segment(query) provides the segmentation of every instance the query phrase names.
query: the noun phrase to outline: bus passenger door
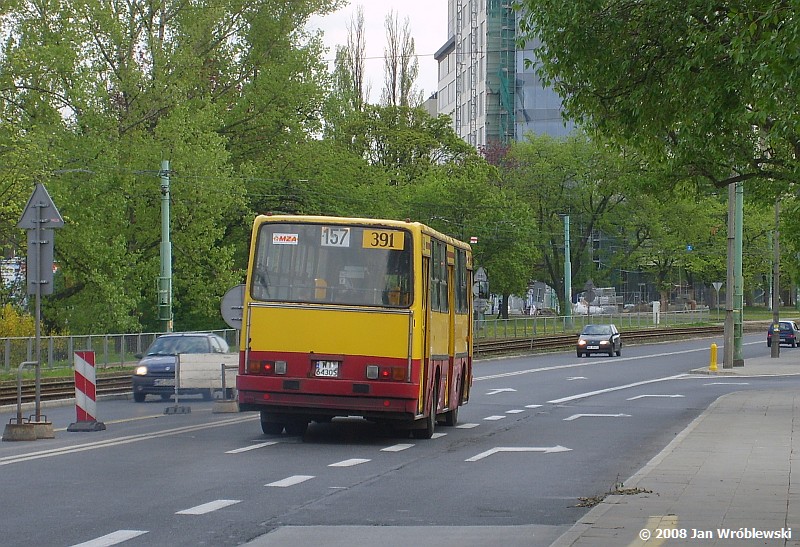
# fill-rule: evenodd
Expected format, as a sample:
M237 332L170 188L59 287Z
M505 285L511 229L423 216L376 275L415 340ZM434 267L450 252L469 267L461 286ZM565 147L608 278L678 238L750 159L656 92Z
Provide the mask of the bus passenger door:
M448 351L448 360L447 381L444 387L445 391L444 403L448 409L459 405L457 400L454 406L451 400L455 391L457 389L455 374L455 328L456 301L455 297L456 283L455 268L451 258L453 255L452 247L448 247L447 269L448 287Z
M421 414L425 411L425 403L431 380L431 369L430 365L431 347L430 327L431 325L430 308L431 298L430 294L431 282L430 278L431 274L430 268L431 260L430 256L422 256L421 298L422 308L421 316L423 339L423 350L421 366L421 371L420 392L418 404L418 413Z

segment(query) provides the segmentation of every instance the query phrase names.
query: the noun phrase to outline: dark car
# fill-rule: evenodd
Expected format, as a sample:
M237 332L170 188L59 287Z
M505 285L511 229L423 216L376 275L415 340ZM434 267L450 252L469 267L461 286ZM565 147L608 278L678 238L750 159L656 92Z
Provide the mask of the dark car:
M227 342L218 335L211 333L171 333L160 336L152 343L144 356L136 355L141 358L132 378L133 397L136 402L144 402L147 394L158 395L164 400L168 400L175 392L175 367L177 354L206 354L227 353L229 349ZM209 389L199 390L181 389L180 394L202 394L205 399L209 399L213 396Z
M589 324L584 327L579 336L577 343L577 356L579 357L593 353L605 353L612 357L613 353L620 357L622 348L622 340L619 332L614 324Z
M794 321L790 321L780 320L779 325L780 336L779 344L787 344L793 347L797 347L800 342L800 330ZM770 324L767 335L767 347L770 347L774 331L774 324Z

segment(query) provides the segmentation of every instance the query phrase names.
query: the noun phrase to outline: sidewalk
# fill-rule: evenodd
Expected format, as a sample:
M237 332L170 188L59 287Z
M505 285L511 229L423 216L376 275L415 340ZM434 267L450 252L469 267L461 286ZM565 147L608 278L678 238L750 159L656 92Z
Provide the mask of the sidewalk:
M800 545L800 439L794 437L795 424L800 434L800 391L741 391L721 397L683 431L661 452L633 477L624 483L625 494L609 495L552 544L556 547L577 546L601 547L671 545ZM800 374L800 350L781 347L780 358L762 357L746 360L745 366L724 370L720 364L716 373L697 368L694 373L733 377Z

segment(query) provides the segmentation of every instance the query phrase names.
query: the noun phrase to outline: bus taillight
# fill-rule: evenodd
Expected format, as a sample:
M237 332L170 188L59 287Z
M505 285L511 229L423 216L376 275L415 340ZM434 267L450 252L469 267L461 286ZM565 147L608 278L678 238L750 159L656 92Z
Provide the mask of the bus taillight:
M404 381L406 378L406 369L403 367L380 367L377 365L367 365L366 370L366 375L367 379L376 380Z
M271 375L275 374L282 375L286 374L287 365L286 361L252 360L248 362L248 373L252 374Z

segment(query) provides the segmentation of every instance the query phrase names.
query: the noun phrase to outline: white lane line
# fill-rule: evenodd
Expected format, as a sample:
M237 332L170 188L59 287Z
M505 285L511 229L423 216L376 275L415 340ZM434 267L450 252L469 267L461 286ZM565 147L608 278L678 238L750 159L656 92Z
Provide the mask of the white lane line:
M431 439L435 439L443 437L447 435L447 433L433 433L431 437Z
M489 421L495 421L504 419L507 416L501 416L496 415L492 416L485 417L484 420Z
M277 444L277 441L268 441L270 442L265 442L252 445L245 447L232 450L224 452L227 454L236 454L269 446Z
M73 547L107 547L115 545L142 535L148 533L147 531L135 530L118 530L118 531L105 535L89 541L74 545Z
M644 398L683 398L684 395L677 394L667 395L651 394L644 394L646 395L641 395L629 398L626 400L631 401L636 400Z
M175 435L190 432L257 420L259 415L225 419L211 423L168 429L160 432L148 433L122 437L87 443L75 446L33 452L15 456L0 457L0 466L32 460L104 448Z
M175 515L203 515L241 502L241 500L234 500L221 499L203 504L187 509L176 512Z
M497 447L486 451L465 460L467 462L471 462L478 461L491 455L502 452L531 452L554 453L570 451L573 450L559 445L552 447Z
M589 360L585 362L529 369L518 371L508 372L485 376L474 377L472 381L479 381L509 377L538 372L545 372L587 366L594 366L598 364L614 364L626 361L632 361L652 358L687 354L701 352L708 352L708 348L699 348L672 352L666 352L642 356L632 357L619 357L614 359L602 360Z
M543 405L536 404L533 404L529 405L525 405L525 408L536 409L534 408L539 408Z
M475 423L463 423L465 424L460 424L455 427L458 429L469 429L474 428L479 426L481 424Z
M279 487L283 488L299 484L306 481L314 478L314 476L304 475L295 475L282 480L271 483L266 484L265 486L274 487Z
M564 419L563 421L571 421L575 420L579 418L588 417L631 417L627 414L576 414Z
M583 380L587 380L588 378L584 376L575 376L573 377L569 377L565 379L568 381Z
M713 382L711 383L707 383L703 384L704 386L725 385L750 385L749 382Z
M549 401L550 404L558 404L590 397L595 395L607 393L644 385L660 382L684 378L688 377L690 374L679 374L673 376L648 380L633 383L584 393Z
M356 458L352 458L328 465L328 467L349 467L365 463L371 461L370 459Z
M525 410L521 409L514 409L506 411L506 414L517 414L525 412Z
M415 446L414 444L405 443L401 443L381 449L381 451L392 452L399 452L411 448Z

